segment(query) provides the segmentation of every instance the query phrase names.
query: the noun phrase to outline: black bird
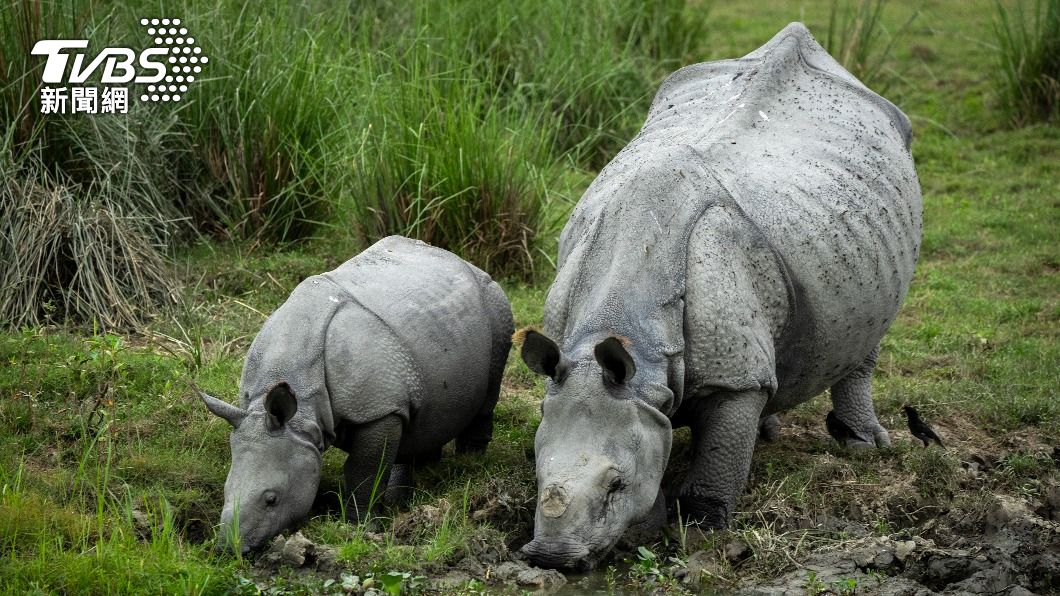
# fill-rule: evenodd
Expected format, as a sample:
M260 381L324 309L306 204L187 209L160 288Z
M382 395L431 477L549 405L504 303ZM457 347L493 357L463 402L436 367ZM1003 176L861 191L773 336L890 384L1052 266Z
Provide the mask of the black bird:
M902 407L908 419L908 427L913 436L920 440L924 443L924 447L928 446L932 440L936 441L940 446L944 448L943 442L927 423L920 419L919 415L915 407L907 405Z
M846 445L846 440L851 439L864 442L867 442L850 428L847 424L842 421L835 415L834 411L830 411L826 417L826 428L829 434L838 442L842 445Z

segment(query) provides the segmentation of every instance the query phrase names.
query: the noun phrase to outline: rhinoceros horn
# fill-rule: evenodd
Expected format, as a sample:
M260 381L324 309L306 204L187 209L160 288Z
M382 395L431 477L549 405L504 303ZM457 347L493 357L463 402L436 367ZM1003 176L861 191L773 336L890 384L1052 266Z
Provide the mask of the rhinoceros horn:
M233 428L237 428L242 421L247 415L246 411L238 407L213 397L200 390L196 389L198 393L208 409L216 415L226 420Z

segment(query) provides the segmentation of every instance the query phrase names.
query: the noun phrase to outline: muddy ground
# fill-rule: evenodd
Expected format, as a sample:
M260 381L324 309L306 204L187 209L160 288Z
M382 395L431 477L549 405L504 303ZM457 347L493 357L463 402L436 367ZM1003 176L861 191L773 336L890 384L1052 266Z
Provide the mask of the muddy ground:
M511 487L493 486L492 496L468 502L468 515L477 528L456 560L424 564L405 574L358 575L342 560L336 547L312 542L300 533L280 538L254 561L255 575L246 581L249 588L282 591L298 586L331 593L381 593L401 587L403 593L736 593L760 595L815 594L1012 594L1060 594L1060 448L1026 433L995 440L954 420L939 426L949 445L933 452L914 446L906 431L892 431L896 448L868 455L825 444L828 438L807 419L787 423L780 445L761 445L746 497L730 531L711 533L673 521L657 536L626 537L596 571L567 575L526 565L516 552L531 533L534 494L512 493ZM453 505L443 499L401 511L367 539L399 549L417 533L444 523ZM763 477L762 467L772 468L793 452L801 451L805 457L801 465L813 465L817 479L802 487L829 494L806 499ZM912 459L953 463L910 470L902 464ZM1022 477L1012 471L1017 460L1036 464ZM675 457L688 447L676 442Z

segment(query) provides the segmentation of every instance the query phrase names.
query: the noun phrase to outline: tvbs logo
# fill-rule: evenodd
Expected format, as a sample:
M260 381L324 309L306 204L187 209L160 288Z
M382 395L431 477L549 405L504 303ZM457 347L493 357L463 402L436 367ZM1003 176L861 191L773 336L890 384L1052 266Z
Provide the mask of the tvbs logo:
M42 40L36 43L30 53L45 57L39 100L42 113L128 113L129 104L129 84L140 86L139 100L145 102L179 102L209 61L179 19L140 19L148 34L153 37L154 45L138 52L130 48L112 47L105 48L90 59L82 50L88 49L89 40ZM100 85L82 85L91 79Z

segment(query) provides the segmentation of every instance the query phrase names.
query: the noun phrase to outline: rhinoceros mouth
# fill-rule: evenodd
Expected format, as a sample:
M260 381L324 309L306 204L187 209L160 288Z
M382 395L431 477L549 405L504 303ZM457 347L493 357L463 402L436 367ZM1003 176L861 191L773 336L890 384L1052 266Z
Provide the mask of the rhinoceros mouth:
M541 567L585 571L593 568L599 558L599 554L607 551L607 549L595 550L578 538L573 536L566 535L557 537L535 538L519 551L534 564Z

